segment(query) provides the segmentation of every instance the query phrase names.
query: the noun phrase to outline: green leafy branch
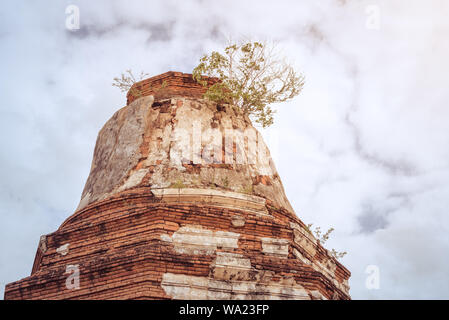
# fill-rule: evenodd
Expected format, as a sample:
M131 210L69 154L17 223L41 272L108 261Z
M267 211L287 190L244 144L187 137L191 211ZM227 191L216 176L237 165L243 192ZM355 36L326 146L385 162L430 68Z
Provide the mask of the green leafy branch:
M303 75L296 73L294 69L276 54L275 47L266 43L248 41L236 44L230 44L224 50L224 54L214 51L209 55L205 55L200 59L200 63L192 72L194 80L206 87L208 83L201 76L216 77L221 81L209 87L204 96L208 99L220 103L228 103L238 106L246 113L254 118L256 122L266 127L272 124L274 112L270 105L274 103L284 102L297 96L303 88L304 82Z

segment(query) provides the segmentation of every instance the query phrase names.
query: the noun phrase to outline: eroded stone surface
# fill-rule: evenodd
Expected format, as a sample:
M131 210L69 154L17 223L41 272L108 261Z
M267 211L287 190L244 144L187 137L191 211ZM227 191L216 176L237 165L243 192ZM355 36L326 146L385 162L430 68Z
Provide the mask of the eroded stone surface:
M243 209L261 216L269 216L266 205L266 200L263 198L251 195L234 192L226 190L198 188L164 188L162 189L152 189L152 192L160 201L168 203L195 203L208 204L225 208L236 208Z
M203 99L183 98L172 98L155 103L152 96L144 96L116 112L100 131L95 148L91 171L82 195L78 210L93 202L104 199L118 192L139 186L146 185L156 189L173 187L182 188L212 188L245 194L256 195L270 200L272 204L294 212L285 195L282 184L268 150L261 136L240 109L230 105L219 105Z
M88 204L105 198L117 191L134 186L141 182L134 178L129 179L127 178L134 175L133 170L141 157L140 147L143 141L143 135L151 118L151 106L154 100L152 96L144 97L133 103L117 111L99 132L96 144L90 173L83 191L80 204L78 207L79 210Z
M30 277L6 285L5 299L158 299L163 298L186 299L349 299L349 273L313 236L299 218L294 215L266 147L246 116L236 107L211 103L198 98L205 89L192 82L189 75L171 72L140 82L145 97L138 99L129 95L129 105L115 113L99 133L91 170L77 211L55 232L41 237ZM75 291L67 287L67 266L79 268L80 286ZM162 92L149 85L156 83L160 86L169 77L170 90ZM157 93L157 101L153 100L152 93Z
M56 252L61 255L64 256L68 254L69 250L69 248L70 244L65 244L56 249Z
M164 234L161 237L162 240L172 243L176 251L180 253L197 254L205 254L209 255L214 253L218 247L225 248L238 248L237 242L240 235L234 232L214 231L202 228L201 226L195 225L188 225L182 227L174 233L171 237Z
M232 217L232 225L235 227L243 227L245 224L245 218L243 216L239 215L236 215Z
M278 280L274 280L275 273L271 271L257 270L252 267L249 259L239 254L218 252L215 260L211 265L211 271L208 277L191 276L183 274L165 273L162 280L161 286L169 296L175 299L210 299L214 300L219 299L233 300L248 299L273 300L284 299L309 300L311 296L307 290L290 277L282 277Z
M295 243L297 244L306 251L309 256L313 258L315 256L316 252L316 240L312 234L308 232L302 227L295 223L290 223L291 228L293 229L294 239Z

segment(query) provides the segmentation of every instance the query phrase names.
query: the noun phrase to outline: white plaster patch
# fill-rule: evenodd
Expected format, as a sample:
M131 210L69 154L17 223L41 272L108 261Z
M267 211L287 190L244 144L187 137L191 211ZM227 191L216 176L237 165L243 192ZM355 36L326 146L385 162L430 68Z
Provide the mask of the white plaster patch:
M313 290L315 291L311 291L311 294L314 300L328 300L322 293L317 290Z
M167 295L175 299L198 300L209 300L213 299L218 300L225 300L230 299L230 294L232 289L231 285L223 281L214 281L206 277L190 276L182 274L164 273L161 285Z
M47 248L47 240L46 235L42 235L40 238L39 245L40 250L44 253L46 252Z
M242 227L245 225L245 221L246 222L244 217L240 215L235 215L231 217L231 222L234 227Z
M284 239L270 238L261 238L262 244L262 251L265 253L271 254L284 257L285 259L288 255L288 252L289 244L288 240Z
M227 267L231 267L245 269L249 269L251 268L251 264L250 259L244 257L243 255L239 254L223 252L217 252L217 257L215 261L215 267L220 266Z
M61 255L64 256L68 254L69 250L69 248L70 244L68 243L64 245L63 245L56 249L56 252Z
M308 291L295 281L294 277L283 277L279 280L273 281L274 272L267 270L257 270L252 267L250 259L241 254L217 251L215 260L210 264L210 272L208 276L194 276L182 274L164 273L161 285L167 295L175 299L187 299L191 300L206 299L219 300L248 299L285 299L306 300L310 299ZM219 243L223 246L224 242L231 247L237 247L238 234L227 232L216 232L197 226L183 226L171 236L165 235L161 236L162 240L172 242L177 250L190 254L200 252L204 254L205 250L213 253ZM288 240L282 239L264 238L265 248L267 252L285 256L288 254ZM205 243L209 249L204 249Z
M313 234L309 232L301 226L299 224L292 222L290 222L290 227L293 229L298 231L302 236L307 238L310 241L315 244L317 243L317 241Z
M302 255L300 251L299 251L295 248L293 248L293 253L296 257L297 258L302 262L305 264L310 265L311 265L311 261Z
M180 228L171 236L165 235L161 235L161 240L173 243L175 251L179 253L190 254L213 254L219 246L220 247L226 249L238 248L238 241L240 234L231 232L217 231L206 229L199 225L188 225Z
M198 202L205 203L216 206L229 208L244 209L249 212L262 216L272 218L272 217L268 212L266 206L266 200L261 197L234 192L214 189L200 188L162 188L158 185L154 184L152 186L152 193L163 202L167 202L198 203ZM157 173L155 172L153 176Z
M294 242L299 246L305 250L311 257L314 257L316 253L316 245L307 237L302 233L296 229L293 230L294 236Z
M77 211L86 206L90 203L91 192L89 192L85 194L80 201L80 202L76 210Z
M315 237L302 227L298 224L296 223L290 222L290 226L293 230L294 238L294 242L302 248L312 257L314 257L316 253L316 249L317 241Z
M331 279L335 279L335 276L336 264L331 262L332 261L328 260L323 263L321 263L317 261L314 264L314 268L315 270L320 272L326 276Z
M217 257L211 265L211 269L210 276L217 280L235 280L246 280L250 277L251 269L251 264L250 259L246 258L240 254L221 252L217 252Z

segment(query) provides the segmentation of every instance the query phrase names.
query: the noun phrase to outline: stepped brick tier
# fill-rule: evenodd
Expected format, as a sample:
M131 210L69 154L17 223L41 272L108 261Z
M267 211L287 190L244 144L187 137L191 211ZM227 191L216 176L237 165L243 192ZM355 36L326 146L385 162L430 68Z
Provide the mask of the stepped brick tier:
M348 281L351 273L325 249L295 214L285 194L281 181L265 144L248 117L235 106L218 104L200 98L204 89L194 82L190 75L174 72L170 72L142 81L150 88L137 98L128 96L128 105L116 112L99 132L91 169L77 211L54 233L41 237L31 276L6 286L5 299L350 299ZM164 93L155 92L155 83L163 84Z
M193 79L191 74L186 74L179 72L170 71L163 74L146 79L135 83L131 88L127 94L127 104L129 104L142 96L154 96L156 101L165 98L169 98L173 96L179 96L195 98L201 98L208 88L199 84ZM206 80L209 86L218 82L217 78L204 77L202 80Z

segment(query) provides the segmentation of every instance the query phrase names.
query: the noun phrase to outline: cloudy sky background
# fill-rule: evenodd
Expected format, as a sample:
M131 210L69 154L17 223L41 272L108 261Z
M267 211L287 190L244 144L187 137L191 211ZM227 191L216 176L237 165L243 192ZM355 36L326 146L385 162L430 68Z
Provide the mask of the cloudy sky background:
M449 62L449 1L363 1L337 0L315 1L72 1L8 1L0 6L0 63L1 67L0 140L0 294L2 298L5 284L29 276L40 236L54 231L76 208L89 171L97 133L114 112L125 104L125 95L111 85L112 78L129 68L155 75L171 70L190 73L203 53L221 48L227 38L247 37L277 41L285 56L306 75L306 84L302 94L292 101L279 106L274 126L263 132L272 151L287 194L298 216L306 223L313 223L323 229L336 228L326 247L349 252L341 261L351 270L351 294L354 299L449 299L449 217L447 212L449 205ZM66 30L66 9L72 3L80 8L80 30ZM380 288L369 290L365 284L368 265L378 266L380 273Z

